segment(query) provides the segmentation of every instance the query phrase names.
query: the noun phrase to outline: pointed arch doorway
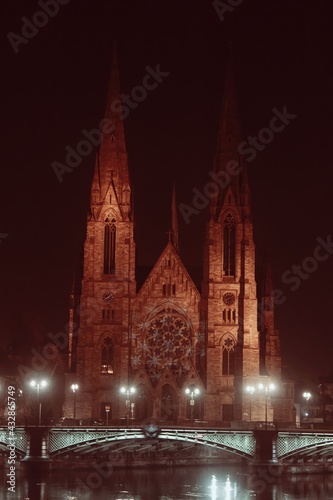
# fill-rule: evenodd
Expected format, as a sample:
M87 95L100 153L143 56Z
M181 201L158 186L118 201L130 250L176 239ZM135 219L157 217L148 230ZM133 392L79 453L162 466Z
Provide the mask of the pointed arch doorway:
M179 403L177 394L174 388L169 384L163 385L162 391L160 411L160 416L161 420L176 421L178 417L179 407Z
M152 417L152 397L147 387L143 384L139 384L137 388L136 406L135 411L135 418L142 421L148 418Z

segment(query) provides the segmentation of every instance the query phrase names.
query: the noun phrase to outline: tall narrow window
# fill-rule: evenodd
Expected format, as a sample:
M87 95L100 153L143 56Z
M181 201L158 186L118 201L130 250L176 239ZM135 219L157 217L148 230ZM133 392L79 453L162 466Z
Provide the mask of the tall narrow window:
M235 369L235 364L234 360L235 354L234 350L235 348L235 340L229 335L223 338L222 345L222 375L234 375Z
M235 276L235 223L232 214L228 213L225 218L223 224L223 271L225 276Z
M113 344L112 338L108 337L106 338L105 338L102 344L101 363L101 373L110 374L114 373L113 372L113 359L114 355Z
M115 218L111 220L108 216L105 220L104 237L104 274L111 274L111 275L115 274L115 264L116 242L116 223Z

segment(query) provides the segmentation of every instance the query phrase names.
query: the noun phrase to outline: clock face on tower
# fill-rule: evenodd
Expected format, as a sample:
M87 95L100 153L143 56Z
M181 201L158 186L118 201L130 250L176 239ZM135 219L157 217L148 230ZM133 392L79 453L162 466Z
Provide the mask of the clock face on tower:
M235 300L235 296L234 294L230 292L227 292L223 294L223 301L226 305L230 305L234 304Z
M107 291L103 293L102 297L104 302L109 303L113 302L114 296L110 291Z

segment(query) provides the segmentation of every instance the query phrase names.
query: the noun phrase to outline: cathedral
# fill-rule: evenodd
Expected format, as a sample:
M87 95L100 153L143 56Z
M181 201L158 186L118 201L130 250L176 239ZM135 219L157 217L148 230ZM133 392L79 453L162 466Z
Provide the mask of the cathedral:
M136 246L134 236L134 207L125 138L124 121L115 102L119 103L121 93L116 52L114 49L104 122L113 125L103 132L95 164L86 226L82 270L73 287L70 304L68 368L66 375L66 393L63 409L64 416L86 420L97 419L116 424L130 420L138 425L148 419L178 424L194 421L215 425L251 427L256 422L290 423L294 421L294 383L282 376L279 333L274 326L274 300L269 265L265 264L263 283L259 302L255 274L255 250L246 162L237 150L241 137L232 64L228 63L224 87L217 150L209 170L210 192L204 251L202 284L199 291L183 263L179 251L177 216L181 207L177 205L175 194L170 193L172 222L165 248L142 285L137 286ZM78 388L70 389L76 383Z

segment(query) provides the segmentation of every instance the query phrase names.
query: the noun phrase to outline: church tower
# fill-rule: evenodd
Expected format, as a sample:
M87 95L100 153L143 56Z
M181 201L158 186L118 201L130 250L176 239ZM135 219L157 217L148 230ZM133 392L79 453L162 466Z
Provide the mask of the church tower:
M271 268L267 257L266 255L263 265L263 281L261 299L259 307L259 315L258 319L260 335L260 362L261 374L265 375L269 375L277 379L281 379L281 365L280 340L279 331L275 329L274 312L274 299L271 272Z
M282 422L287 422L295 419L294 408L294 394L295 392L294 381L289 378L287 373L283 373L281 359L280 336L279 330L275 328L275 313L274 294L270 262L266 254L263 264L263 274L261 296L259 307L258 321L260 337L260 374L264 377L269 377L272 381L277 381L279 386L272 396L273 417L275 421Z
M104 414L105 405L109 406L112 413L117 416L118 394L119 386L128 380L129 352L129 332L130 302L136 292L135 269L135 248L132 200L123 122L119 112L120 86L116 50L114 46L111 73L104 119L101 123L102 132L100 145L96 160L91 190L90 205L88 214L79 307L76 300L71 301L75 310L70 316L77 319L78 325L70 326L71 338L70 349L72 364L69 375L79 386L76 396L76 416L81 419ZM65 405L65 412L71 405L71 394L67 394Z
M207 359L207 382L206 413L220 420L227 421L245 419L247 413L244 402L244 390L247 385L259 385L259 343L257 321L257 304L255 270L255 249L250 207L250 198L245 161L238 152L238 147L242 140L239 125L238 107L234 85L233 64L229 61L227 69L216 155L214 167L209 175L215 183L210 202L210 218L207 224L204 260L204 274L202 288L202 306L206 327Z

